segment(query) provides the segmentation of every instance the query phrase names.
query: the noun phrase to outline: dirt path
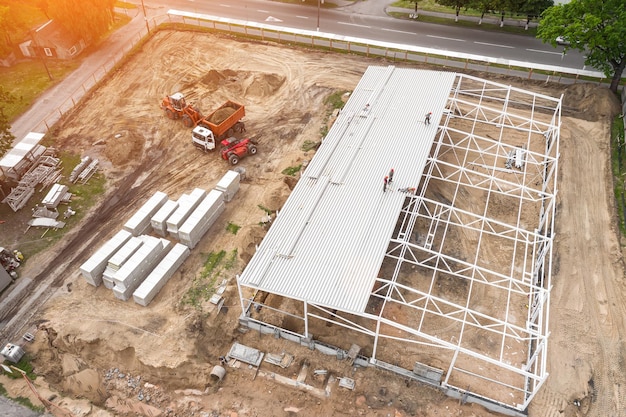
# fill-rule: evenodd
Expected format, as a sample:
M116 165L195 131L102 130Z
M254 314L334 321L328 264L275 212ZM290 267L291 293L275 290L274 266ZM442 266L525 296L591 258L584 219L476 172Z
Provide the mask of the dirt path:
M588 122L565 118L561 137L560 192L556 237L556 258L551 299L551 326L549 378L546 386L531 408L538 416L543 406L552 412L546 415L617 417L623 415L626 404L626 346L623 341L626 334L624 301L626 297L623 261L617 237L615 210L611 188L604 184L611 184L607 133L610 128L610 121ZM575 399L580 401L580 406L574 404Z

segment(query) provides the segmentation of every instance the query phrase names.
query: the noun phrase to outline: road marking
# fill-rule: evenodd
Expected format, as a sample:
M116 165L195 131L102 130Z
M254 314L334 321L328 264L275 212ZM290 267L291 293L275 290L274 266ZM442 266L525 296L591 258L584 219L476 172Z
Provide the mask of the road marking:
M559 52L546 51L533 49L526 49L527 51L534 52L550 54L559 55L563 55L563 53Z
M416 33L414 32L403 31L397 30L383 28L380 28L381 30L386 31L398 33L410 34L413 35Z
M514 48L513 46L503 45L490 43L480 42L476 42L476 41L473 43L483 45L496 47L509 48L513 49Z
M309 19L309 17L307 16L302 16L296 15L297 18L305 19Z
M433 35L426 35L427 37L440 39L447 40L463 42L465 42L465 40L453 38L437 36Z
M357 24L344 22L336 22L339 24L353 26L365 28L371 28L370 26Z
M255 11L262 13L268 13L270 12L265 10L259 9L258 9Z
M265 21L272 22L281 22L283 21L279 19L271 16L269 16L269 17L265 19Z
M220 4L218 5L222 7L226 7L228 8L232 7L231 5L227 4ZM191 0L192 2L195 0Z

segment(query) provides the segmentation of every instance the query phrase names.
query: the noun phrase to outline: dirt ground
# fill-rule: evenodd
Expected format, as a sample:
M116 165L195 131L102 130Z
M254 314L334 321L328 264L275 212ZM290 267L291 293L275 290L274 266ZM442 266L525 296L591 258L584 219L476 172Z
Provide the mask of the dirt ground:
M20 274L42 280L45 271L57 271L62 281L45 305L39 307L25 330L36 331L36 340L25 347L33 358L39 392L61 408L82 416L138 415L215 416L490 416L484 408L446 398L437 391L370 368L355 370L345 362L257 333L240 331L238 322L240 311L234 275L242 270L266 231L259 223L265 213L259 206L279 210L296 180L281 173L284 169L304 163L313 155L300 149L305 141L318 141L329 111L323 100L333 92L353 90L368 65L389 65L381 60L289 48L266 43L245 42L199 33L161 31L54 130L57 148L100 159L107 181L106 194L79 226L53 248L30 258ZM582 84L571 86L537 83L486 74L476 75L557 97L564 93L564 114L560 146L559 199L551 308L548 379L529 409L531 417L620 416L626 406L625 287L622 248L617 233L609 164L610 119L620 108L606 89ZM206 114L228 99L246 104L246 133L259 141L259 153L240 162L247 174L236 196L182 267L147 308L115 299L110 290L89 286L79 274L78 267L104 241L117 232L134 211L158 189L174 200L198 187L210 191L230 166L215 153L205 154L191 146L190 131L179 122L166 119L158 106L162 97L180 90ZM209 302L197 309L180 303L201 268L208 252L237 250L238 258L225 293L227 311L219 314ZM258 374L247 367L229 369L223 381L214 382L209 373L235 341L273 353L289 352L295 359L286 370L266 363ZM312 370L325 369L335 377L347 376L356 380L354 392L333 385L328 399L277 382L276 374L296 379L304 362L309 369L305 383L322 390L328 379L314 376ZM2 238L18 247L21 240L36 239L42 231L30 231L1 224ZM0 377L11 396L35 397L21 381ZM225 228L229 221L242 227L235 236Z

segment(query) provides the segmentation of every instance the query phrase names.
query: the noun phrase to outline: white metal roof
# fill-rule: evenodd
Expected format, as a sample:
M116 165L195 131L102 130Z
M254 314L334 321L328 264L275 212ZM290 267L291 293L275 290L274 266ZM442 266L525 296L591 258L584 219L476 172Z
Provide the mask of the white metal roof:
M36 147L44 136L43 133L30 132L7 153L0 161L0 168L6 170L14 167L25 158L24 157Z
M406 196L398 188L417 187L455 78L456 73L389 67L368 68L325 139L247 267L240 277L239 284L349 312L363 312L365 308ZM392 168L396 171L388 191L383 193L383 180ZM424 115L433 112L430 127L424 124Z

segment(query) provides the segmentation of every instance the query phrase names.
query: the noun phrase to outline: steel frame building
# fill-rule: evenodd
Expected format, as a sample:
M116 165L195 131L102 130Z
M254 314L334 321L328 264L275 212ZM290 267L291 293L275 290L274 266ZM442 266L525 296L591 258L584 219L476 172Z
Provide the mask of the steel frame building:
M501 411L523 412L547 378L547 349L561 100L467 75L449 72L373 66L368 68L241 276L237 278L244 325L318 348L331 345L344 354L358 342L361 364L383 368L441 388L448 394ZM320 322L346 333L344 342L323 332ZM393 167L393 181L384 186L383 179ZM430 126L423 115L432 113Z

